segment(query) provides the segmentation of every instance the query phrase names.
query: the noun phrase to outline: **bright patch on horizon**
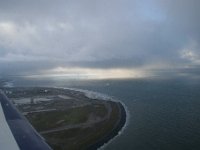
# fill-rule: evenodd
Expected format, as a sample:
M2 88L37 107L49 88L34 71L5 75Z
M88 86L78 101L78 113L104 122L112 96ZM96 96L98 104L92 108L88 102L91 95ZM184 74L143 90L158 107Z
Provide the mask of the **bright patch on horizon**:
M146 71L138 69L104 69L86 68L67 68L59 67L54 69L46 71L45 71L38 75L36 75L26 76L29 77L33 78L48 77L53 78L64 77L72 79L116 79L135 78L143 78L149 76L149 75Z

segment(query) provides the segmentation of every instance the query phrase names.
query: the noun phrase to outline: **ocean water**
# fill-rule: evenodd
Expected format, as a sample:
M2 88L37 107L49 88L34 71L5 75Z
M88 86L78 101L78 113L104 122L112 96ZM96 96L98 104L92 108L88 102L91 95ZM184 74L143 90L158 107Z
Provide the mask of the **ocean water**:
M26 80L22 79L14 80L14 86L52 86L61 87L76 88L95 91L106 94L123 102L127 107L130 115L128 124L122 134L113 140L102 149L108 150L141 150L199 150L200 148L200 80L194 79L146 79L124 80L69 80L63 79L53 79L55 80L48 79Z

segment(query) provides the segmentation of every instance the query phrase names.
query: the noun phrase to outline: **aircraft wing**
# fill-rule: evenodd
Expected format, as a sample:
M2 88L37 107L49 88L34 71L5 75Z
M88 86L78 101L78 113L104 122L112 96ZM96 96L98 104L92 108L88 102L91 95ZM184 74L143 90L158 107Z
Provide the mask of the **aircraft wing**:
M4 93L0 90L0 149L3 150L52 150L42 137L39 134L32 126L27 120L17 109L10 100L6 97Z

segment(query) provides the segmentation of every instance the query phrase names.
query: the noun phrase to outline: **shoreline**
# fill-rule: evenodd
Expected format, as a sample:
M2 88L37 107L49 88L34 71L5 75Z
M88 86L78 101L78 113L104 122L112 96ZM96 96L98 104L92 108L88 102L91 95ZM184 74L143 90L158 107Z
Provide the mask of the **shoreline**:
M115 128L106 135L93 144L89 145L87 149L92 150L100 150L106 147L107 145L108 144L117 137L122 134L129 122L129 114L127 106L122 102L121 101L109 96L102 93L97 92L88 90L73 88L62 88L65 89L72 90L84 93L86 97L93 99L93 98L96 99L108 101L111 101L118 104L118 108L119 106L121 116L120 117L119 122Z
M55 88L59 88L71 90L81 92L86 96L89 98L93 99L93 98L101 100L110 101L117 103L119 107L121 116L120 117L119 122L115 128L106 135L97 141L93 144L89 145L87 149L92 150L101 150L105 145L105 147L113 140L123 132L120 131L123 131L126 127L128 123L129 119L128 109L127 109L126 105L122 102L102 93L97 92L88 90L74 88L58 87L53 87Z
M103 146L109 142L118 135L119 135L120 131L122 130L126 123L127 117L126 111L124 107L121 102L115 102L117 103L120 110L120 116L121 114L119 121L114 129L109 133L103 137L93 144L90 145L90 147L89 145L87 149L91 150L95 150L99 149Z
M118 115L115 116L117 117L115 125L104 135L99 139L93 143L90 143L87 147L87 149L96 150L98 149L99 150L105 147L112 141L117 137L122 134L126 126L127 126L128 116L127 108L124 103L107 95L105 95L101 93L91 91L87 90L77 89L72 88L54 87L42 87L45 88L51 88L60 89L64 89L81 92L82 93L87 97L90 99L96 99L106 101L110 101L114 103L115 103L116 107L118 111Z

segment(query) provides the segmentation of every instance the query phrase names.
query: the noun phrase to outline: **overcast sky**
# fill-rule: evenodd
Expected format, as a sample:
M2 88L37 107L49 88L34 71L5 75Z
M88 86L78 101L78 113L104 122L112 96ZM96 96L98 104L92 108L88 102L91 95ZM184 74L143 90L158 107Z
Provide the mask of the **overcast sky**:
M17 0L0 0L0 75L21 75L54 74L83 74L88 76L97 74L99 76L133 77L148 76L148 72L157 72L154 70L173 70L183 75L192 73L193 74L199 75L198 69L200 65L200 1L198 0Z

